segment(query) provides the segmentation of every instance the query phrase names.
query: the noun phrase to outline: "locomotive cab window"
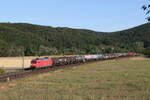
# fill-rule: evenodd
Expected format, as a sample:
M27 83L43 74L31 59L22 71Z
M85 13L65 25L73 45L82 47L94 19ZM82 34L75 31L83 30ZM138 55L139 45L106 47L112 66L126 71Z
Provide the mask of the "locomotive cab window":
M36 64L38 62L36 61L31 61L31 63Z

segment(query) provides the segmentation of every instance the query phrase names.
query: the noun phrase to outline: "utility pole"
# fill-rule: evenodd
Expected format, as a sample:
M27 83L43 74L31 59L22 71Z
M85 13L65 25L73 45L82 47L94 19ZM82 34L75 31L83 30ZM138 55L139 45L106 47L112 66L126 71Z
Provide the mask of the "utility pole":
M24 69L24 49L23 47L22 54L22 69Z
M65 47L64 42L64 32L62 30L62 38L63 42L62 40L63 44L63 57L64 55L64 51L65 53L64 48L65 48L64 45Z
M39 45L38 50L38 57L42 56L41 55L41 45Z

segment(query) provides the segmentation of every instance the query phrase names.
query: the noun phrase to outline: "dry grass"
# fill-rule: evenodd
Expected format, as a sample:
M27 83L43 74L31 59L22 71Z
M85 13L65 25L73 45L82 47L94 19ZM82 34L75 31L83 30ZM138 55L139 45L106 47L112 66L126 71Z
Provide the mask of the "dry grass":
M106 61L80 66L81 67L68 68L44 74L14 81L13 82L0 84L0 99L3 100L149 100L150 98L150 59L146 59L142 60L138 59L139 60L133 59L135 60L129 59L123 59L119 60L114 60Z
M21 57L0 57L0 67L5 68L22 68L23 60ZM37 58L35 57L24 57L24 65L25 67L29 67L30 66L30 62L33 58Z
M132 60L146 60L148 58L142 57L132 57L128 59Z

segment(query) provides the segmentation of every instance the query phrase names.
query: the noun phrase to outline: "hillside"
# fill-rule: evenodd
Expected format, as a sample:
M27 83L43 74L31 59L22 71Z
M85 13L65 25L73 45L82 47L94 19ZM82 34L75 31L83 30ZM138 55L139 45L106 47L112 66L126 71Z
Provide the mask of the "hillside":
M0 23L0 56L19 56L23 55L28 56L40 55L63 54L83 54L88 53L115 52L136 51L138 47L139 48L141 49L144 47L149 47L150 45L150 24L147 24L136 27L131 29L118 32L108 33L97 32L89 30L79 29L75 29L64 27L65 28L60 27L56 27L56 28L53 27L36 25L23 23Z
M112 46L117 47L127 50L139 52L138 51L144 48L150 47L150 23L148 23L143 25L142 25L126 30L115 32L110 33L105 36L106 37L100 38L102 39L101 41L107 45L114 45Z
M120 43L124 43L127 44L137 42L143 42L144 47L149 47L150 45L150 23L146 24L132 28L127 30L116 32L114 32L110 34L108 34L107 39L109 36L109 38L112 42L113 40Z

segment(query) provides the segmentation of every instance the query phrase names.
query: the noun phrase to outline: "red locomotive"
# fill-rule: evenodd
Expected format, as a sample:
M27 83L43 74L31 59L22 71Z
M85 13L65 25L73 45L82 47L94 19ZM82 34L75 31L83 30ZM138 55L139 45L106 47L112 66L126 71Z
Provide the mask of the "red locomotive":
M128 52L128 56L137 56L138 54L134 52Z
M53 60L50 58L44 57L46 58L37 58L32 60L31 63L31 68L38 68L52 66L53 64Z

